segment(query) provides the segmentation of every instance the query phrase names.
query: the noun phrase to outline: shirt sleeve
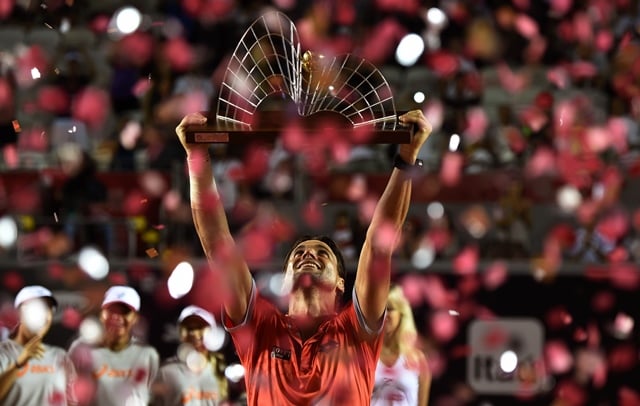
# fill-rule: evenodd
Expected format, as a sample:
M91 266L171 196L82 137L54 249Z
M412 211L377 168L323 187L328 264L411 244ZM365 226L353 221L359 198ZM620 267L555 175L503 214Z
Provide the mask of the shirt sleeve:
M149 387L152 387L151 386L155 380L159 370L159 355L157 351L153 347L149 347L150 351L150 355L149 376Z
M3 373L9 369L12 365L12 364L16 362L19 355L17 348L13 344L12 346L10 341L6 341L0 344L0 373Z
M352 302L355 312L359 326L362 331L366 336L373 337L380 335L382 331L384 325L384 321L386 317L386 306L384 312L378 322L378 326L371 326L367 325L366 321L361 309L355 288L352 291Z
M253 316L254 309L256 300L257 292L255 281L252 277L252 284L249 302L247 306L246 312L241 322L236 325L235 326L233 322L227 315L223 305L222 310L222 316L221 320L224 327L227 332L231 333L236 330L247 325Z

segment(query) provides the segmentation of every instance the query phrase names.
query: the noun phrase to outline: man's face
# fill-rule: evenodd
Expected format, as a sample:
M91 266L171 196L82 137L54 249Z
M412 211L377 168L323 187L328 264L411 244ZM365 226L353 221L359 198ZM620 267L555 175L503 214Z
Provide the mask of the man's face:
M105 329L107 336L114 338L126 337L131 335L131 331L137 320L137 312L126 305L122 303L112 303L105 306L102 310L100 315L100 319Z
M289 280L294 290L300 288L310 287L313 286L326 288L328 290L335 290L344 291L344 279L338 275L338 262L336 256L327 244L318 240L308 240L302 242L295 247L288 259L287 268L285 279Z

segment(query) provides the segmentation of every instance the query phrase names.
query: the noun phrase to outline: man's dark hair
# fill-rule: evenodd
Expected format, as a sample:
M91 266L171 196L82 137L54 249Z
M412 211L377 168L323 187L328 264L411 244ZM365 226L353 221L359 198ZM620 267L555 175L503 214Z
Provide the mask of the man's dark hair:
M283 271L286 271L288 261L291 255L295 249L298 245L305 241L312 240L317 240L323 242L327 244L336 257L337 261L338 269L337 269L339 277L345 278L346 272L344 260L342 253L336 244L333 239L325 235L304 235L297 239L292 245L289 251L285 257L285 259L283 267Z

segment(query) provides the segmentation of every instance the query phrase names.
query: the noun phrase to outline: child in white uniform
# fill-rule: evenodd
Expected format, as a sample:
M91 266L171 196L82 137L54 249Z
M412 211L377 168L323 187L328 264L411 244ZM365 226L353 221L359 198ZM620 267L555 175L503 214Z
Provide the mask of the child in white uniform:
M53 311L57 305L57 301L48 289L38 285L25 286L16 296L14 305L20 314L20 321L10 338L0 343L0 404L16 406L75 405L75 398L73 394L73 387L76 377L73 365L65 350L61 348L44 344L42 340L49 330L52 322Z
M147 405L150 399L150 387L157 374L159 363L159 356L155 348L139 342L132 336L131 331L137 320L140 304L140 297L133 288L125 286L112 286L105 294L100 319L104 328L104 337L98 344L86 343L81 336L71 344L69 352L78 372L95 383L95 389L90 405L99 406Z
M228 398L228 387L224 372L224 357L220 354L209 350L206 345L205 335L217 328L215 320L212 314L197 306L187 306L181 313L178 319L179 332L181 344L175 357L169 358L161 367L153 389L153 406L176 406L180 405L199 406L219 406Z

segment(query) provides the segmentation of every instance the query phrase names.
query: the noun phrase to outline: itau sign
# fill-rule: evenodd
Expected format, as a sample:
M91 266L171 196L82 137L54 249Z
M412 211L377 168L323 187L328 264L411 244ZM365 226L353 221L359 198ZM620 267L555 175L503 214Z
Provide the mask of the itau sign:
M544 330L542 324L535 319L525 318L503 318L491 320L476 320L470 325L468 333L468 342L470 349L470 354L467 360L467 378L470 385L477 393L487 394L516 395L533 394L542 391L546 376L543 359Z

